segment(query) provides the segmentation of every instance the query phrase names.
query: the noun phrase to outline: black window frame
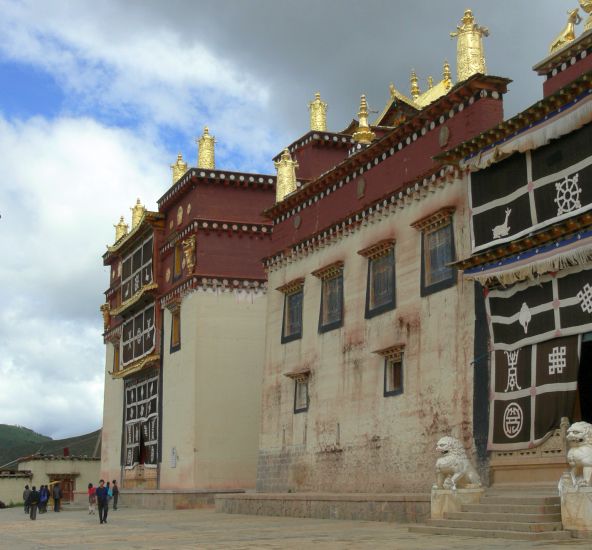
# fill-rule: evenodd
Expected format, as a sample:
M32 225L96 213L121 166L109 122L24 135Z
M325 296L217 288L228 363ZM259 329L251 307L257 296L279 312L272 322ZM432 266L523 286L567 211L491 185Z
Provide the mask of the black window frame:
M304 378L294 378L294 402L293 413L298 414L303 413L308 411L310 402L309 385L309 378L308 377ZM306 406L299 408L297 408L298 395L298 391L299 385L303 385L306 389Z
M400 395L404 393L404 353L402 352L394 356L385 356L384 361L384 377L383 396L388 397ZM388 369L396 364L400 364L400 388L393 389L387 391Z
M343 268L340 272L330 276L321 278L321 298L319 315L318 332L321 333L325 333L342 327L344 319L344 285ZM328 284L335 281L340 281L339 288L339 298L340 308L339 317L337 320L325 323L323 314L324 310L326 295L326 289Z
M303 324L303 315L304 289L301 285L300 288L284 293L284 301L282 321L282 327L281 342L282 344L297 340L302 338ZM301 296L300 303L300 330L289 334L286 334L288 310L290 300L294 298L297 294Z
M391 246L386 252L375 257L368 257L366 294L365 309L365 318L369 319L396 308L396 276L395 255L394 246ZM373 263L386 257L390 257L390 265L392 273L392 295L390 300L378 306L371 308L370 303L373 290L373 273L372 269Z
M454 262L456 257L453 219L451 216L446 222L430 227L424 228L421 232L421 282L420 295L424 297L455 286L457 282L457 270L451 266L451 276L435 283L427 284L426 279L427 274L426 257L427 250L426 247L428 236L438 231L449 229L450 233L450 250L451 262Z

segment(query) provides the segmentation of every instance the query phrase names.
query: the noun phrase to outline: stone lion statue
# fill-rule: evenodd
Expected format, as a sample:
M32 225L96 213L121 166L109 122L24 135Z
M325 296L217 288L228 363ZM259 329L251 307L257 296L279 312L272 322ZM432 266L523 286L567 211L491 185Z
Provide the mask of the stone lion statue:
M481 487L481 481L479 476L469 461L462 443L456 438L449 436L445 436L440 439L437 444L436 449L442 456L436 460L436 471L437 479L434 488L456 490L457 487Z
M569 464L572 482L574 487L587 486L591 485L592 467L592 424L585 422L577 422L568 427L566 438L570 448L567 454L567 460Z

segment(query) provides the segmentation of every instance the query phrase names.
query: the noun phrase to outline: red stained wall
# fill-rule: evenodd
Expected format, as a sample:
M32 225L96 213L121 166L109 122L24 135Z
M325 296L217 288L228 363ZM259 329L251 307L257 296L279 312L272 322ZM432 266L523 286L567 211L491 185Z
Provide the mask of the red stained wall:
M357 180L351 180L340 189L300 211L301 223L299 228L295 229L293 216L275 226L271 254L276 253L343 219L351 213L356 211L390 193L413 182L423 174L438 166L431 158L443 151L438 142L440 127L437 127L363 174L366 185L364 197L357 199ZM481 99L446 121L450 134L449 141L445 149L450 149L463 142L500 123L503 119L503 105L501 100Z
M346 158L348 149L345 145L339 147L323 146L313 142L310 142L295 152L294 156L298 163L299 167L296 172L298 179L313 179L339 163ZM351 147L349 143L349 136L347 144Z
M582 60L578 60L575 64L568 67L563 71L559 72L557 75L546 80L543 84L543 88L544 96L547 97L587 72L592 71L592 55L589 55Z

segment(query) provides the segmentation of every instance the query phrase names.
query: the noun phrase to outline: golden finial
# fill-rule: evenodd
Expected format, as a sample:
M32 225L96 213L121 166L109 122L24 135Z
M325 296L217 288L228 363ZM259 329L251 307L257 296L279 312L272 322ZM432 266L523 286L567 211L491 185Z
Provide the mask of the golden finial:
M145 212L145 207L141 203L139 197L135 206L131 208L132 214L132 229L136 227L140 222Z
M413 69L411 73L410 79L411 89L411 95L413 100L415 100L421 95L421 91L418 82L418 78L416 73L414 69Z
M106 332L110 325L110 305L109 303L105 303L100 306L100 310L102 314L104 323L104 332L105 330Z
M589 16L584 24L584 32L592 30L592 0L579 0L579 4L583 11L589 14Z
M461 25L457 26L457 31L450 33L451 38L457 37L457 78L459 82L464 81L476 73L486 74L486 66L483 49L482 36L489 36L489 32L486 27L482 27L476 24L471 10L467 8L461 21Z
M579 24L582 20L579 14L578 8L567 11L568 17L567 22L563 29L553 41L548 49L550 54L561 49L569 43L575 40L575 25ZM590 21L590 17L586 23L586 27ZM590 3L590 9L592 9L592 3Z
M444 85L447 92L451 87L452 87L453 83L451 76L451 69L449 64L447 60L444 61L443 69L443 73L442 73Z
M215 138L209 134L208 126L205 126L202 136L197 140L198 146L198 168L213 169L215 168Z
M358 121L359 119L358 129L353 134L353 139L360 144L370 144L376 137L374 131L373 133L368 124L368 109L365 95L361 95L360 105L360 109L358 113Z
M313 101L309 102L310 120L310 129L313 131L327 131L327 126L326 115L328 104L321 100L321 96L319 92L317 92Z
M432 76L428 76L427 81L428 85L428 89L432 89L433 87L433 78Z
M121 216L118 224L114 226L116 231L115 242L119 241L123 236L127 235L129 227L125 222L124 220L124 216Z
M172 180L173 184L177 182L185 173L187 170L188 165L183 160L182 154L178 153L177 159L175 163L170 166L172 170Z
M276 190L276 202L280 202L289 194L295 191L297 187L296 182L296 175L295 171L298 167L298 163L292 160L289 150L286 148L281 155L280 160L274 163L275 168L277 169Z

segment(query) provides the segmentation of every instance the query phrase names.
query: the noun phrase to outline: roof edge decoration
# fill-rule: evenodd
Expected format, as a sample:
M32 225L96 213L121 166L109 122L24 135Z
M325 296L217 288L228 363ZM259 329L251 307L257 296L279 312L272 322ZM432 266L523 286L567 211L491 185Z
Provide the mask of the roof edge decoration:
M142 217L137 224L132 230L111 246L107 246L107 251L103 256L104 265L106 265L111 257L112 256L122 251L128 243L134 240L136 236L142 233L149 226L153 226L160 222L163 224L164 214L152 211L145 211Z

